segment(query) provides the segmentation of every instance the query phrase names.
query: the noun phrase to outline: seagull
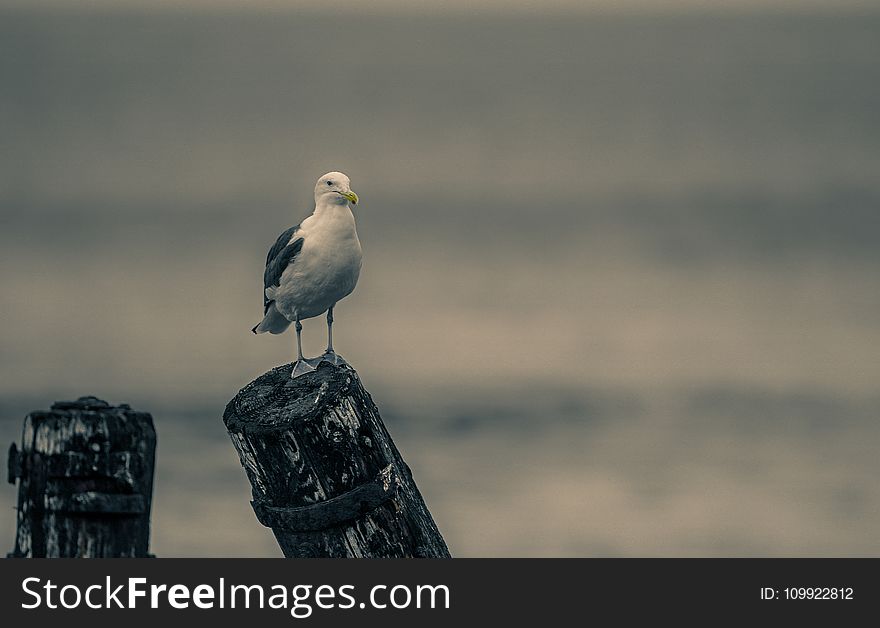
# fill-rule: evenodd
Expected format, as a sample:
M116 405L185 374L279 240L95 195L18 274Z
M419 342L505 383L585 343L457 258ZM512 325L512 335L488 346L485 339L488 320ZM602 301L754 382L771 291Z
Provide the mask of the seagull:
M356 205L359 199L356 193L351 190L349 177L341 172L329 172L318 179L314 190L315 206L313 213L299 224L284 231L268 252L264 274L264 318L251 330L256 334L266 333L281 334L294 322L297 338L297 358L290 376L294 378L312 371L322 362L338 365L348 364L333 349L332 337L333 311L337 302L352 293L357 283L362 263L362 250L356 231L355 220L349 204ZM325 353L317 358L307 359L303 357L301 340L302 320L318 316L327 312L328 344Z

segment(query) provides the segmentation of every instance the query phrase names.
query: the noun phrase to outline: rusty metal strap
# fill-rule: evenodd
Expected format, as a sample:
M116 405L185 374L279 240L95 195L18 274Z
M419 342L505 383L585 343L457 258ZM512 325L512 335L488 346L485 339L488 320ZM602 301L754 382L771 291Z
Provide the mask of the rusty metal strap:
M119 515L138 515L146 512L146 501L143 495L137 494L127 494L92 492L82 492L69 495L60 496L54 495L46 495L43 499L43 506L46 511L77 513L114 514Z
M300 507L279 507L268 504L261 500L255 500L251 502L256 515L261 524L267 527L292 532L301 532L323 530L357 518L361 514L371 511L394 497L400 482L393 465L388 465L371 481L358 486L343 494L324 501Z
M107 477L113 478L132 486L135 484L135 477L143 472L143 461L141 455L133 452L96 453L64 452L58 454L40 455L36 463L43 468L46 475L51 478ZM16 479L26 477L25 458L13 443L9 450L8 467L8 481L14 484Z
M60 478L67 477L92 477L96 476L124 478L128 479L140 473L142 462L139 455L131 452L95 453L66 452L43 457L43 462L48 476Z

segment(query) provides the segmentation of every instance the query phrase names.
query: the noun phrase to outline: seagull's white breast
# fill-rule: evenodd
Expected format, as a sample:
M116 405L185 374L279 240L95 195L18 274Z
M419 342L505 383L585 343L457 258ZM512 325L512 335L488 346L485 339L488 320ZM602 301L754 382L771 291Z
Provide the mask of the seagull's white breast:
M280 312L292 321L298 315L301 320L322 314L335 303L347 296L355 289L362 263L362 250L357 236L354 217L347 206L330 206L321 208L301 223L299 230L293 235L293 239L303 238L302 250L282 274L280 284L271 296Z

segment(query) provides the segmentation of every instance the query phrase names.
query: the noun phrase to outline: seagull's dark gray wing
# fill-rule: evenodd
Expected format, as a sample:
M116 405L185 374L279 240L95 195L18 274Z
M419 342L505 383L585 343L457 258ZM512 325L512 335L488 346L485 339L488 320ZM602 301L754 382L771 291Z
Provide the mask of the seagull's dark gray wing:
M268 252L264 276L264 314L273 302L265 297L265 290L272 286L279 286L282 273L289 265L293 263L297 255L301 251L304 241L302 237L291 240L300 227L295 225L282 233Z

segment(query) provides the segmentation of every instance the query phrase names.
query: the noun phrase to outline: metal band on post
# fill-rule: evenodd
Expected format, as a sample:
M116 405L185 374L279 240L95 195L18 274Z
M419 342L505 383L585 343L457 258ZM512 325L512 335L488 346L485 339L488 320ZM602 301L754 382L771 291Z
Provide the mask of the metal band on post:
M395 496L400 480L390 464L371 482L363 484L343 494L327 500L300 507L276 507L257 499L251 502L258 520L266 527L293 532L317 531L333 527L354 519L373 510Z

